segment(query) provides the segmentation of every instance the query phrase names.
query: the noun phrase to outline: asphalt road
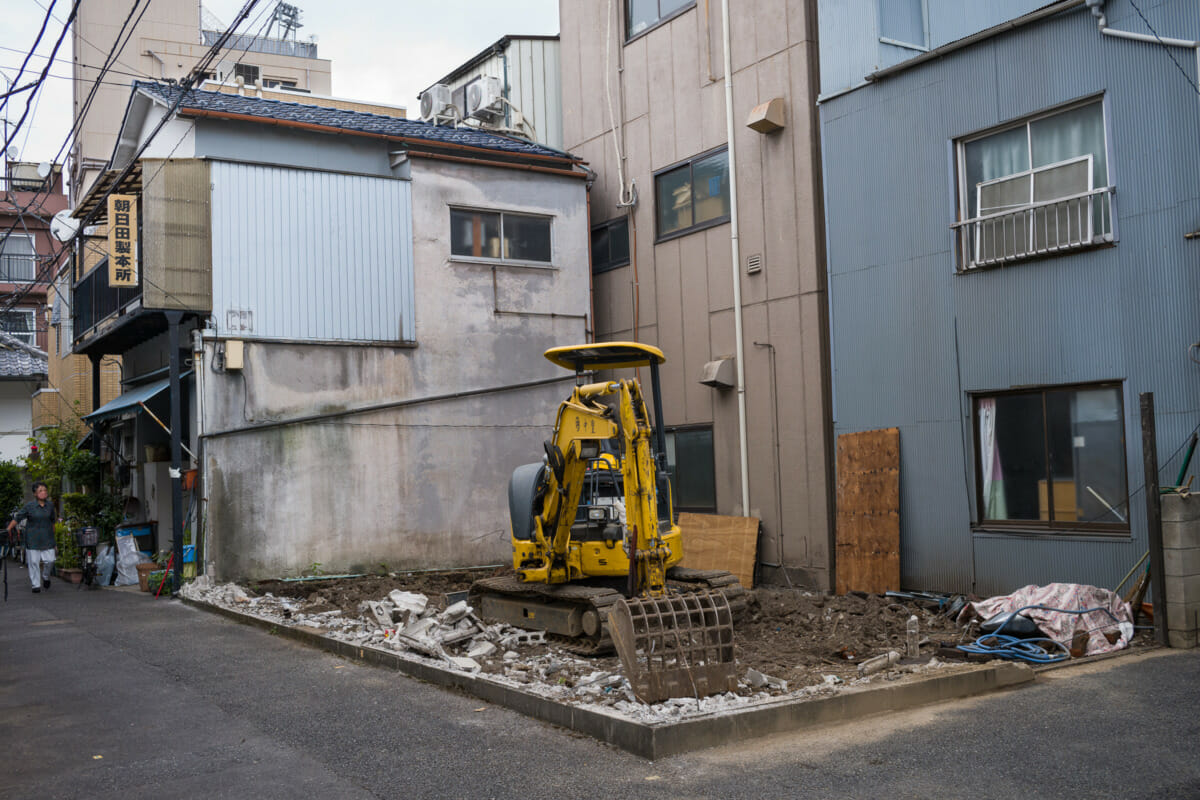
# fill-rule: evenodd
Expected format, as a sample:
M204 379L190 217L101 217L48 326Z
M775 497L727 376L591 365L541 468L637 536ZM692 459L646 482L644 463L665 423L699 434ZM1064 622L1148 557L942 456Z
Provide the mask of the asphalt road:
M874 718L857 724L786 735L650 762L495 706L384 670L356 664L183 604L127 590L78 591L56 580L51 592L34 595L10 563L9 600L0 607L0 798L289 798L708 798L1199 797L1200 786L1200 651L1161 651L1043 674L1035 684L994 695Z

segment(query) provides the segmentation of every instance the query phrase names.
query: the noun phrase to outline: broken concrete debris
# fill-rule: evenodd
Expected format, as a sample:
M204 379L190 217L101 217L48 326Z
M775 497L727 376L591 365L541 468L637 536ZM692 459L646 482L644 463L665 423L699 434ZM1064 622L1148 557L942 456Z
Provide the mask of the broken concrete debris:
M704 698L685 698L648 705L637 700L614 658L579 657L559 647L542 632L527 631L500 624L486 625L465 601L409 591L380 591L381 597L358 601L358 613L342 612L318 598L265 595L254 597L234 584L216 585L204 577L184 586L183 594L190 599L237 610L283 626L304 628L361 647L384 648L406 659L430 663L441 668L476 675L477 679L502 684L567 704L576 704L648 722L662 721L696 714L719 713L787 696L796 699L827 696L880 680L890 681L936 668L961 669L966 665L943 666L940 662L899 666L893 662L879 674L852 677L856 658L828 650L828 664L850 661L851 674L831 675L816 673L810 686L778 678L763 669L745 669L735 691ZM845 618L838 627L839 634L851 628L852 611L833 613L833 619ZM814 596L818 615L826 612L833 599ZM858 653L871 653L861 642L855 645ZM786 662L779 661L769 670L786 669ZM900 646L907 612L900 620Z

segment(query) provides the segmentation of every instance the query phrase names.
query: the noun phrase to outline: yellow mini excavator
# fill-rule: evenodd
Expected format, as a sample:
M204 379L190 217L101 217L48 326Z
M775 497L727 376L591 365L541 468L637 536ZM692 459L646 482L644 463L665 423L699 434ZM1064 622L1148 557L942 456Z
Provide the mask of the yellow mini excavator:
M551 362L575 371L578 383L569 398L560 405L552 438L544 443L543 461L516 467L508 484L514 573L477 581L471 588L472 603L484 618L544 632L578 654L602 654L617 649L636 695L648 703L675 696L703 696L735 688L732 618L745 608L745 592L731 573L681 568L684 539L675 521L666 466L659 367L666 359L659 349L638 343L614 342L553 348L544 354ZM649 367L655 413L652 421L637 378L583 383L589 372Z

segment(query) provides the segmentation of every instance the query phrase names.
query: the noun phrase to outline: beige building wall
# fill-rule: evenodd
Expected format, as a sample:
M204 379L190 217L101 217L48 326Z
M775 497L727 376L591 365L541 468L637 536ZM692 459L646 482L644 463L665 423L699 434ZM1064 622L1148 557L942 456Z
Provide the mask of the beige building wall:
M786 565L789 578L820 589L832 587L832 447L830 443L827 316L816 100L817 90L816 3L811 0L756 0L740 5L731 28L740 251L739 278L742 297L748 429L750 514L763 519L760 560ZM633 264L594 276L594 312L598 340L635 339L660 346L668 358L663 370L666 425L713 425L718 513L742 514L736 390L714 390L698 383L705 362L735 355L730 223L655 243L655 172L727 143L720 4L701 2L626 42L622 20L624 3L590 3L562 0L560 10L565 149L587 160L599 176L590 195L593 226L627 212L618 208L617 160L604 72L607 65L626 177L637 184L638 201L631 218ZM785 102L786 128L768 135L755 132L744 125L753 107L778 96ZM759 256L762 270L747 275L746 260ZM765 580L783 581L777 569L765 568ZM609 24L612 46L604 52Z
M180 79L188 74L209 48L201 42L200 5L196 0L154 0L140 18L98 90L85 114L72 152L71 203L77 202L112 155L134 80ZM130 10L126 0L90 0L80 5L73 29L74 56L74 115L77 119ZM331 64L329 60L240 51L225 51L217 61L233 61L260 67L263 78L292 81L300 88L322 95L331 94Z

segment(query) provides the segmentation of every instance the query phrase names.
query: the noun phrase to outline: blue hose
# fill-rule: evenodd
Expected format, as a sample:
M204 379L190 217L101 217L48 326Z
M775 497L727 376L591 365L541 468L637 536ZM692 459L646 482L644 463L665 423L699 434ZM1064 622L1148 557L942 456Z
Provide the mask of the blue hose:
M1070 649L1062 643L1045 637L1029 638L1024 639L1000 633L1017 615L1026 610L1035 609L1067 614L1080 615L1102 611L1119 624L1119 620L1107 608L1099 607L1081 610L1070 610L1053 608L1042 605L1031 605L1015 610L996 631L978 637L974 643L957 646L958 650L968 653L1028 662L1036 664L1046 664L1059 662L1070 658Z

